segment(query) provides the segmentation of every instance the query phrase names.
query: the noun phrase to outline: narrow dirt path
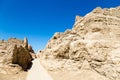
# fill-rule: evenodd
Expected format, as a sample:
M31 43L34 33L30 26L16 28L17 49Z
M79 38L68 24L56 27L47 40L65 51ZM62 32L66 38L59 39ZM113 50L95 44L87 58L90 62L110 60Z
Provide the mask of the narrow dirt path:
M53 80L49 74L48 73L43 67L40 63L39 59L35 59L34 61L33 59L33 64L31 68L28 72L28 74L26 80Z

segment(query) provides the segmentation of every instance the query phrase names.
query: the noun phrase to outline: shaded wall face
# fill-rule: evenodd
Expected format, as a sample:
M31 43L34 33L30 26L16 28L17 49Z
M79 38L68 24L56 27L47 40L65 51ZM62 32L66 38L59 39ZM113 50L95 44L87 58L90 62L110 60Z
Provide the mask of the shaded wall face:
M13 57L12 62L14 64L19 64L22 68L23 70L27 70L29 67L30 69L30 67L32 63L32 57L28 50L24 48L21 46L19 47L14 49L13 53Z

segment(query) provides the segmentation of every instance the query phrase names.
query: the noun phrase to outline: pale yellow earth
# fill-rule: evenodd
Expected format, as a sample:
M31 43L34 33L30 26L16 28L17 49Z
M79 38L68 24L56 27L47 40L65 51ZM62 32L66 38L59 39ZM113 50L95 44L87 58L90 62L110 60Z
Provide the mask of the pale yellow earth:
M39 60L40 59L35 59L34 61L33 59L33 64L31 68L28 72L28 74L26 80L54 80L52 78L44 68L41 64Z
M0 74L0 80L25 80L27 75L27 72L21 72L17 74L6 74L8 75L4 74Z

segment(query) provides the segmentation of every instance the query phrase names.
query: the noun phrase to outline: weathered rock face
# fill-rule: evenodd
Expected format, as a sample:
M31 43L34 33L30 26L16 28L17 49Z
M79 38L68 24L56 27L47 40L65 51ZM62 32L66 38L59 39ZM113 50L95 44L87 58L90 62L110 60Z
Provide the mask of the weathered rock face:
M14 64L18 64L24 69L22 70L27 70L29 67L30 69L30 67L32 63L31 60L32 62L32 57L30 53L29 54L29 50L28 52L24 47L21 46L19 47L18 48L16 44L13 50L13 56L12 63Z
M41 58L44 58L41 60L48 70L55 70L59 69L72 70L82 70L87 69L83 67L84 63L90 64L89 65L89 66L95 73L96 75L96 72L100 75L104 76L108 80L120 80L120 13L120 7L115 7L117 8L113 8L107 9L108 8L103 9L99 8L94 9L92 12L82 17L77 16L75 21L74 28L73 26L72 30L67 30L63 33L55 33L55 34L48 43L45 49L39 54ZM105 79L99 79L102 80L107 80Z
M27 50L28 48L28 41L26 37L25 37L23 41L23 45Z
M33 53L34 52L32 48L31 46L31 48L27 47L28 45L28 41L26 40L27 41L22 41L18 39L14 38L11 38L6 41L2 40L1 42L0 40L0 73L9 74L13 74L17 73L22 70L26 70L31 66L32 62L31 62L33 58L32 57L30 53Z

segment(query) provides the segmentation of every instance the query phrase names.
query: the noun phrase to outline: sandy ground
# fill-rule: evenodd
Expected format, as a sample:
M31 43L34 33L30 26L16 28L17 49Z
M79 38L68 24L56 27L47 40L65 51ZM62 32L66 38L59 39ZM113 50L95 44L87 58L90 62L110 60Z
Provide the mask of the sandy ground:
M26 80L53 80L46 70L44 69L39 60L40 59L35 59L34 61L33 59L33 64L31 68L28 72L28 74Z
M49 72L53 78L55 80L110 80L106 78L105 77L98 74L97 72L89 70L82 70L80 71L53 71L55 72L51 71Z
M8 75L4 74L0 74L0 80L25 80L27 75L27 72L21 72L18 74L6 74Z
M53 78L55 80L80 80L80 75L82 74L78 71L49 71L49 73Z

